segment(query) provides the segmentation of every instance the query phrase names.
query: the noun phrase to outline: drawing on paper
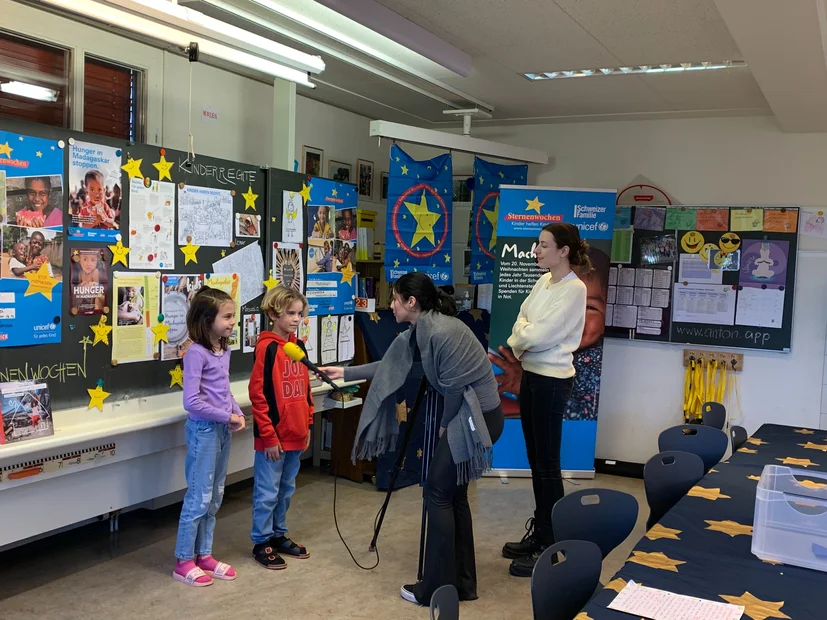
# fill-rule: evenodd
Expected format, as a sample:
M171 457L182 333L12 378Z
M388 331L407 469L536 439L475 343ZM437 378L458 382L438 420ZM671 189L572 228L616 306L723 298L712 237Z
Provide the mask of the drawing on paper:
M260 243L256 242L232 253L212 264L214 273L237 273L240 281L240 305L246 305L252 300L260 296L264 291L264 263Z
M339 339L338 362L347 361L353 359L355 352L355 347L353 329L353 325L354 315L341 316L339 330Z
M274 244L273 254L274 278L284 285L298 292L303 292L304 278L301 250L301 246L297 244L279 242Z
M321 364L327 364L335 363L337 360L338 346L338 316L328 316L322 318L321 325Z
M218 247L229 247L232 241L233 227L233 198L230 190L191 186L186 186L179 191L178 204L179 231L178 236L179 245L185 245L189 239L194 245Z
M318 317L305 317L300 324L299 329L298 338L304 343L308 358L313 364L319 364L318 353Z
M286 242L299 243L303 241L303 233L304 227L302 197L298 192L288 191L283 191L282 237L282 241Z

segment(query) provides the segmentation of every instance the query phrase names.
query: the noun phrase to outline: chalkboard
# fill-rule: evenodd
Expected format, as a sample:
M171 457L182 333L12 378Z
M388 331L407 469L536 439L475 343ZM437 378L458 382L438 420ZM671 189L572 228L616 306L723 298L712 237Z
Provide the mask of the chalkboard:
M140 176L151 181L158 181L165 169L176 188L176 207L173 243L174 269L157 268L163 279L163 274L208 274L213 272L213 263L258 242L262 252L271 241L272 227L262 225L269 221L267 179L269 172L261 167L198 155L193 158L184 152L143 144L133 144L94 135L26 123L2 120L0 129L22 135L63 141L65 148L62 203L64 213L70 213L69 170L69 150L73 143L82 142L118 149L124 166L130 161L139 162ZM64 408L87 405L89 401L87 390L102 381L104 390L113 395L107 402L181 389L171 386L170 371L182 360L154 361L112 366L111 332L109 346L101 342L93 346L91 326L98 323L100 315L71 314L70 286L64 285L60 316L53 317L60 330L61 343L0 348L0 381L44 380L49 384L55 408ZM201 245L196 254L196 262L186 263L179 242L178 197L183 188L206 188L229 190L232 197L233 222L230 243L225 247ZM124 246L130 246L131 233L140 223L130 208L132 198L128 173L120 173L121 211L112 233L120 232ZM78 249L107 248L114 240L103 241L91 238L73 239L65 235L62 250L63 282L70 283L69 270ZM248 378L253 363L252 354L244 351L243 346L232 354L230 372L233 380ZM261 295L241 307L240 326L244 317L259 314ZM109 290L105 315L112 326L117 301L117 292ZM248 217L245 221L249 226L239 236L238 215L261 216L257 232ZM121 273L157 271L149 268L129 269L119 263L114 269ZM104 264L109 286L113 281L113 268L108 259ZM244 275L263 282L265 273L248 273ZM68 217L63 230L67 232Z
M796 270L798 207L703 206L653 207L638 205L617 207L612 254L611 297L616 302L607 321L606 336L611 337L697 345L755 349L785 352L790 351ZM666 301L665 280L669 274L668 307L663 309L661 326L657 326L652 301L656 298ZM639 291L639 275L647 280L655 295ZM653 286L651 273L661 272L662 291ZM633 319L633 306L647 314L646 320ZM627 306L619 315L618 305ZM626 303L633 294L634 303Z

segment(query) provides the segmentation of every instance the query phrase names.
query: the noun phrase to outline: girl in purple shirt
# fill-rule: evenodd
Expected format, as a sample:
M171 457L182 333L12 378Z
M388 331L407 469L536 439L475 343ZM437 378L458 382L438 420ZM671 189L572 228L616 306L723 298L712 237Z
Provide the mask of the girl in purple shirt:
M187 316L188 337L193 341L184 358L184 408L189 414L185 427L187 448L185 467L188 489L185 496L180 518L175 553L177 561L173 576L179 582L198 587L212 585L213 579L230 580L236 579L236 573L228 564L215 560L211 555L217 512L222 502L231 444L230 433L245 428L245 419L230 390L228 341L236 325L234 301L225 291L203 286L193 297Z

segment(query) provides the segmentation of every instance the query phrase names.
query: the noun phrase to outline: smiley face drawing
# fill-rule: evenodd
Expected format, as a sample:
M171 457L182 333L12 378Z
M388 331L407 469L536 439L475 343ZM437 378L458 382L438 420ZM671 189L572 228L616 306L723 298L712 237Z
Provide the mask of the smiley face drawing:
M733 252L739 248L741 244L740 236L732 232L728 232L721 236L719 243L721 251L729 253Z
M707 243L700 249L699 255L705 264L708 264L711 253L714 257L714 252L717 252L719 249L717 245L713 243Z
M702 248L704 241L703 235L696 231L689 231L683 235L681 242L681 246L684 251L688 253L698 253Z

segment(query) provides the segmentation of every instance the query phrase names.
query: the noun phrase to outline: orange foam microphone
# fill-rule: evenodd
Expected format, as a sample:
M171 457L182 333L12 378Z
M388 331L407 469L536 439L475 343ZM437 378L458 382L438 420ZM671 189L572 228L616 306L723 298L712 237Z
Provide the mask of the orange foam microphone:
M325 374L313 363L308 359L303 349L296 344L291 342L286 342L283 348L286 355L292 360L301 363L306 366L309 370L315 374L335 390L341 389Z

